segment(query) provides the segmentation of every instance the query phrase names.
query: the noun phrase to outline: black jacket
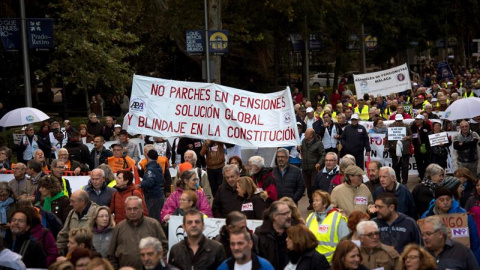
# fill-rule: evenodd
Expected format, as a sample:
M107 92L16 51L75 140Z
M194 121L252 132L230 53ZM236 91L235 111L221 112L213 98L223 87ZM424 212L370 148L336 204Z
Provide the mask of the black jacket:
M354 154L363 153L364 149L369 152L371 150L369 140L368 133L363 125L352 126L351 124L346 126L341 136L340 140L346 154Z
M231 187L228 183L224 182L219 187L213 201L212 210L213 214L215 218L226 218L229 213L233 211L240 211L241 209L242 202L239 197L237 191Z
M107 164L107 158L113 156L113 153L109 150L104 147L103 147L101 151L99 153L99 165L104 163ZM97 152L95 149L91 149L93 150L90 153L90 161L88 165L89 165L90 170L93 170L95 167L95 160Z
M288 263L289 259L287 254L286 243L286 231L283 235L278 235L275 230L271 221L269 220L264 220L263 224L255 229L255 233L258 237L258 255L268 260L276 270L283 270ZM279 247L284 249L280 251ZM282 252L282 254L279 253Z
M192 258L192 251L188 246L188 242L187 238L176 244L171 248L168 261L171 265L185 270L188 269L195 269L199 270L206 269L204 270L216 269L226 258L223 246L219 243L217 241L211 240L203 236L199 244L198 250Z
M86 145L79 141L68 141L66 145L65 144L65 149L67 149L69 154L69 158L78 162L84 165L86 165L90 164L90 151Z
M184 157L185 152L190 149L189 148L189 144L192 144L193 148L192 150L197 154L197 162L195 167L200 167L205 168L206 166L205 156L199 154L202 148L202 144L201 140L197 139L185 138L180 138L178 141L178 146L175 153L181 156L181 163L185 162ZM176 160L176 159L175 155L172 155L172 163L178 162ZM175 149L175 145L174 144L173 149Z
M101 136L102 135L105 141L110 141L110 139L114 134L114 125L113 125L110 127L109 128L106 124L105 126L103 126L102 132Z
M286 170L285 175L284 173L283 177L278 166L273 169L273 173L276 180L277 197L280 198L284 197L284 196L292 198L296 204L302 198L305 188L303 177L301 170L297 166L288 165L285 170Z
M330 269L330 266L325 256L319 253L314 249L311 249L302 254L302 255L297 263L296 270L311 270L322 269L326 270Z
M9 249L23 256L22 260L27 268L46 268L46 259L47 257L45 253L42 245L31 237L28 231L21 235L18 235L14 244L11 231L7 229L6 235L4 241L4 246ZM25 250L22 252L20 251Z
M87 126L87 133L91 134L95 136L98 136L103 134L103 128L102 124L98 122L94 123L93 123L90 121L88 121Z
M233 255L232 254L230 246L229 235L226 225L223 225L220 230L220 233L214 238L212 239L222 244L224 248L225 254L226 252L226 257L229 258ZM258 254L258 236L254 234L252 234L250 230L247 228L248 231L251 235L253 241L252 252L256 254Z
M260 193L255 193L257 194L253 194L250 198L245 199L241 198L243 199L240 212L246 215L247 219L251 219L262 220L263 218L263 213L267 207L267 204L265 200L261 198Z
M146 165L145 174L143 180L140 184L146 200L153 198L162 197L164 196L164 181L162 167L155 161L151 161Z

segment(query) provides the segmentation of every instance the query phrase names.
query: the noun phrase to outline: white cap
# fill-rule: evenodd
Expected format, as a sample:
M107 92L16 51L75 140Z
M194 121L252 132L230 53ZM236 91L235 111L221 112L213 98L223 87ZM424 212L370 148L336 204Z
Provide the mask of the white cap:
M356 120L354 119L359 120L359 118L358 114L354 114L351 116L351 120Z
M403 121L404 119L402 114L396 114L395 117L395 121Z
M447 85L452 85L454 83L450 82L447 82Z
M413 86L417 86L419 85L415 82L414 81Z
M307 113L310 113L314 111L315 110L311 107L308 107L306 110Z
M118 128L116 127L121 128L123 127L119 124L117 124L113 126L115 127L113 128Z
M419 119L424 120L424 116L420 114L416 116L415 119Z

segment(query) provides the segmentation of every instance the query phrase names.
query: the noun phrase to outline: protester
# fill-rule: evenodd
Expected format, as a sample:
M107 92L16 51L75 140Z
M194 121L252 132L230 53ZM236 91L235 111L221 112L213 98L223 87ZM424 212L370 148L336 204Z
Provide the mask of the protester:
M113 188L108 187L105 178L105 173L102 169L96 168L91 171L90 179L87 185L82 188L89 194L90 200L100 206L106 206L110 205L110 203L112 196L115 191Z
M232 211L226 216L225 223L220 229L220 233L213 239L217 241L223 245L226 256L228 258L232 257L232 252L230 248L230 235L231 233L244 230L251 234L251 238L253 242L253 244L251 248L254 253L258 253L258 236L252 233L247 227L247 218L244 214L237 211Z
M164 253L163 249L162 244L157 238L151 237L146 237L141 239L139 244L140 254L144 270L174 270L175 268L170 265L164 263L163 258L163 253Z
M137 188L141 188L143 192L145 199L148 211L149 216L156 219L160 222L160 212L162 209L164 201L164 189L165 191L164 182L164 177L162 169L159 164L157 164L158 155L157 151L152 149L148 152L146 157L148 161L143 179L141 183L137 185Z
M476 132L470 130L470 124L466 121L462 121L460 124L460 132L454 136L453 141L453 146L457 153L457 168L467 167L471 171L472 175L477 176L478 157L477 150L480 137Z
M267 206L266 201L268 195L264 191L260 192L257 192L257 188L253 180L249 177L240 177L237 183L237 188L238 196L241 197L241 206L240 211L247 216L247 219L255 219L259 220L263 219L263 213Z
M246 168L243 163L242 159L238 156L234 156L230 157L227 163L228 164L235 165L237 166L239 170L240 176L248 176L248 172Z
M207 139L203 145L199 155L205 156L208 177L210 184L211 189L213 194L217 194L216 193L223 180L222 170L225 164L225 160L224 149L227 147L221 142L215 141Z
M287 237L286 242L288 253L289 262L285 268L286 269L299 269L297 270L306 269L330 269L329 263L323 254L317 252L316 248L318 244L317 239L313 233L304 225L298 225L292 226L287 229Z
M369 269L362 264L363 260L362 255L359 248L356 244L351 241L347 240L342 240L338 245L333 256L331 264L333 270L365 270Z
M337 154L333 152L328 152L325 157L325 165L318 173L315 178L313 186L313 191L321 190L325 191L331 194L334 188L341 183L340 177L342 177L340 174L340 169L337 164L338 158Z
M353 113L350 125L346 126L341 136L340 140L345 154L350 154L354 156L356 161L357 166L363 169L364 167L364 156L370 156L370 146L368 133L363 125L359 125L359 116ZM364 150L366 152L364 155Z
M349 240L353 242L358 246L360 247L360 237L358 234L356 226L362 221L367 221L371 218L370 217L366 212L360 211L353 211L348 217L347 227L349 228L350 232L348 235L341 239L342 240Z
M454 176L458 178L460 181L463 188L462 194L460 200L460 205L465 208L467 208L466 205L469 198L476 194L476 184L477 182L474 176L473 176L468 168L463 167L458 169L454 172Z
M220 186L214 199L212 207L213 216L216 218L225 218L230 212L235 211L239 211L241 208L241 201L238 197L237 188L237 183L240 177L240 172L238 167L234 164L230 164L223 167L223 173L225 180Z
M273 174L275 179L275 183L277 191L277 197L280 198L286 196L292 198L294 202L298 204L304 193L305 189L303 177L301 170L298 167L290 165L288 161L289 159L289 151L284 148L278 148L276 154L276 162L277 166L273 170Z
M52 212L57 217L63 222L64 224L72 208L69 198L64 194L60 185L60 181L53 175L49 175L42 178L39 183L39 191L43 199L40 204L44 210Z
M133 173L130 171L120 171L117 173L116 186L116 192L114 192L111 198L110 204L110 208L115 219L116 224L125 219L126 214L125 209L125 201L127 197L132 196L136 196L140 198L144 198L141 192L135 188L135 186L133 183ZM144 201L142 200L142 207L144 211L143 214L148 216L147 208Z
M111 239L113 231L115 224L114 218L110 210L107 206L101 206L97 208L97 209L93 217L90 222L90 228L93 234L93 239L92 241L94 249L98 252L105 258L107 257Z
M441 186L445 176L445 170L437 164L430 164L426 169L425 173L425 177L421 183L416 186L412 191L412 195L414 199L416 215L420 217L427 210L430 203L435 197L435 189L439 186Z
M402 137L401 140L387 140L387 146L389 154L392 160L392 166L395 171L396 177L397 180L405 185L407 184L408 178L409 165L410 157L410 150L412 138L412 132L409 125L403 123L404 118L401 114L397 114L395 118L395 122L390 125L389 127L405 129L405 136ZM385 138L388 138L388 130Z
M431 127L425 120L423 115L420 114L415 117L415 121L410 126L412 134L412 143L414 150L414 154L420 179L423 179L425 175L425 171L428 163L430 147L429 138L428 136L431 132Z
M312 129L307 129L305 133L305 137L302 143L301 147L302 163L302 171L308 198L309 202L308 210L312 210L313 208L312 202L313 184L319 169L323 167L325 163L325 152L323 144L321 140L315 135L315 131Z
M269 205L274 201L278 200L278 195L275 182L276 180L273 173L273 169L269 167L265 167L265 162L263 157L257 156L252 156L248 161L249 171L251 179L256 183L257 187L268 193L267 205Z
M435 258L426 250L421 246L417 244L412 243L407 245L401 255L403 265L402 269L409 270L437 270L437 264Z

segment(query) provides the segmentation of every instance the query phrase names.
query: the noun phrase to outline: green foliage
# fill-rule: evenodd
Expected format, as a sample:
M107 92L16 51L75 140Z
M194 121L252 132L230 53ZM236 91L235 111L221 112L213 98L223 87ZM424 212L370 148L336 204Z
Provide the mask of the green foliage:
M137 43L139 38L127 29L135 22L136 15L130 11L128 6L117 0L59 0L50 6L55 12L52 16L55 20L55 39L56 47L52 63L48 64L45 70L39 74L45 76L49 75L58 82L62 82L66 85L72 84L83 90L95 89L99 83L111 89L118 90L124 90L130 82L133 72L127 58L137 55L142 47Z

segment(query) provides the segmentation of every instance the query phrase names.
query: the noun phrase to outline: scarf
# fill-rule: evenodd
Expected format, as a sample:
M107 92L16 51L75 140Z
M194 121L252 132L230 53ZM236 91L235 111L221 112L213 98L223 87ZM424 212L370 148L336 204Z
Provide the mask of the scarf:
M66 195L62 192L64 191L61 191L53 197L46 197L44 198L44 202L43 209L47 211L51 211L51 206L52 202Z
M373 127L373 129L374 133L379 134L386 134L387 132L387 127L384 126L380 128L376 127Z
M437 186L431 179L425 177L423 181L421 182L422 184L423 185L429 189L433 196L435 196L435 190ZM441 186L441 185L437 185L439 186Z
M9 205L13 203L14 201L12 197L9 197L8 199L2 202L0 202L0 223L5 224L7 223L7 212Z

